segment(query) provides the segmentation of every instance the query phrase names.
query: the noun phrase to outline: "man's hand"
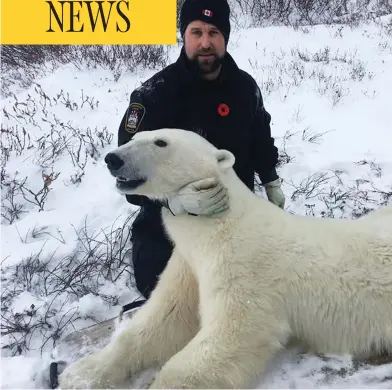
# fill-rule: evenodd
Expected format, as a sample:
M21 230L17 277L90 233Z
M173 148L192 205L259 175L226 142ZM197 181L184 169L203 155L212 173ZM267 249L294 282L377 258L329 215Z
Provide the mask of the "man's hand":
M277 179L273 181L265 184L264 185L267 194L268 200L272 203L278 206L283 209L285 204L285 197L283 192L281 188L281 183L280 179Z
M229 200L226 188L215 178L207 178L189 184L180 189L180 190L177 194L172 196L167 199L167 205L173 215L179 215L189 213L191 214L207 216L216 214L224 211L229 208Z

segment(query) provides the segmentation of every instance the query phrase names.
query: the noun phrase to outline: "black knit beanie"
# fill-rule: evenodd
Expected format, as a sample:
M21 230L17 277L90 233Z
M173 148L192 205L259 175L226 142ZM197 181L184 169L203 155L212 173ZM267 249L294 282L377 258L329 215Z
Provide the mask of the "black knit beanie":
M220 30L224 36L226 43L228 42L230 34L230 9L227 0L185 0L180 13L180 34L183 36L188 24L195 20L198 20L215 25Z

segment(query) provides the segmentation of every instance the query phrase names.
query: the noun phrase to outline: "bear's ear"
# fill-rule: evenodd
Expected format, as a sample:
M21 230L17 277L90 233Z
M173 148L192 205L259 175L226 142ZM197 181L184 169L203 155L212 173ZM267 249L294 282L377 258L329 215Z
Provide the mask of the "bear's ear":
M226 170L233 167L233 166L235 162L235 157L230 151L222 149L216 152L216 158L220 169L222 170Z

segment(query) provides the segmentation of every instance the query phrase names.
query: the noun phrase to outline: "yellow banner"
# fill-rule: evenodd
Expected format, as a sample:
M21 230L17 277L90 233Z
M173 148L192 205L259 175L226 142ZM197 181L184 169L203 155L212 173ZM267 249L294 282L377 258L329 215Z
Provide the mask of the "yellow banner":
M120 44L176 44L176 0L105 0L98 1L82 0L1 0L1 44Z

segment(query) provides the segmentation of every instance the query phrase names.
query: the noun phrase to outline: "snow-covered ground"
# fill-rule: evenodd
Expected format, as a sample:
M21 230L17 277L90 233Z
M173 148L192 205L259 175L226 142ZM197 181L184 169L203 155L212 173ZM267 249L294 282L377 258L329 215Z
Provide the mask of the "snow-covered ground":
M80 71L69 64L40 79L30 89L20 90L15 86L15 95L2 99L2 144L12 149L8 158L2 154L2 214L1 237L2 305L2 346L14 345L2 350L1 371L1 388L35 388L44 386L39 371L50 362L56 335L63 337L72 331L116 315L121 305L139 297L132 285L129 264L129 223L136 208L127 203L115 190L113 181L105 167L103 156L116 145L118 127L133 89L155 72L150 70L124 74L117 82L108 70ZM331 217L354 218L367 210L392 201L392 123L391 119L392 53L392 35L379 23L388 21L386 17L378 23L361 24L357 27L337 26L319 26L298 29L274 27L237 30L232 33L229 50L239 66L253 75L261 87L266 107L272 116L272 131L283 157L279 172L283 180L288 212ZM280 388L392 388L392 363L376 366L354 364L348 356L318 357L285 352L277 358L266 377L260 379L259 387ZM179 45L170 50L171 61L175 61L180 49ZM5 219L19 215L11 224Z

